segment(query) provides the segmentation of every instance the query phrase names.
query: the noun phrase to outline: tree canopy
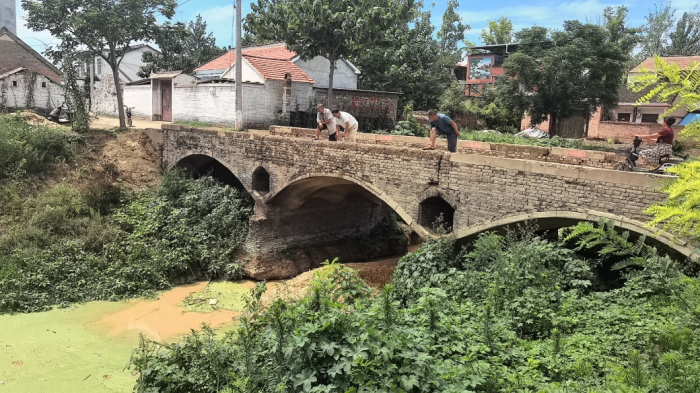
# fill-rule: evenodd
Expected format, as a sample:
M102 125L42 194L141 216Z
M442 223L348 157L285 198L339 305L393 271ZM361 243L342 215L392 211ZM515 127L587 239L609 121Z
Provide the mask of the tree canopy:
M190 74L199 66L225 53L226 49L217 46L212 32L207 33L207 23L203 20L201 15L197 15L196 19L187 25L181 22L173 24L167 22L156 29L154 42L160 47L160 52L145 52L142 56L142 61L146 64L140 68L138 75L143 78L148 78L151 74L159 71L176 70L181 70L185 73Z
M512 21L503 15L501 18L495 21L488 21L488 29L482 29L480 36L485 45L504 44L513 42L513 26Z
M368 48L351 59L362 72L360 79L360 88L402 92L399 105L409 105L417 109L433 109L439 106L441 96L455 79L454 66L462 58L455 39L462 41L465 29L469 27L463 24L454 10L459 6L457 2L449 3L440 32L435 35L435 28L431 22L431 11L423 9L423 3L419 2L413 7L410 20L383 34L383 41L373 48ZM448 42L444 42L435 37L442 37Z
M645 24L642 28L641 50L639 54L640 60L654 55L665 56L687 56L700 55L700 12L695 11L689 12L684 12L680 18L676 19L676 9L668 2L663 5L656 5L647 15Z
M562 31L553 32L549 40L546 29L538 27L523 30L516 35L521 44L519 51L510 56L504 65L505 74L509 76L502 85L501 90L505 103L514 113L525 111L531 116L534 125L550 118L550 136L555 133L557 119L569 117L577 110L583 110L585 116L590 116L598 107L609 108L614 107L618 101L618 88L625 71L625 63L629 57L620 49L618 44L610 41L609 35L603 27L591 24L583 24L577 21L566 21Z
M361 1L341 0L332 1L310 0L259 0L251 5L251 12L245 18L246 30L259 39L269 41L282 41L305 61L320 55L330 60L330 66L328 98L328 105L332 106L333 98L332 89L335 63L338 59L356 56L383 40L386 33L395 30L396 26L403 25L410 17L414 8L415 0L365 0Z
M76 50L83 48L94 55L102 57L111 68L117 93L117 100L120 122L120 127L126 127L120 78L118 70L124 54L132 43L140 41L149 41L155 38L158 14L169 18L173 17L177 3L173 0L139 0L119 1L97 0L22 0L22 7L27 13L27 26L35 31L46 30L61 41L61 47ZM56 63L61 63L64 51L51 48L46 52Z

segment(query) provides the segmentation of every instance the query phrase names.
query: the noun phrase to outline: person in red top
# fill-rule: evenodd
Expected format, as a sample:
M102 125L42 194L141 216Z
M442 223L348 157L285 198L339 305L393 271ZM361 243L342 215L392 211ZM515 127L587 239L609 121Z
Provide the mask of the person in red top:
M649 135L634 135L644 140L652 139L656 138L656 145L648 149L639 152L639 157L643 158L648 166L658 166L660 157L665 155L672 156L672 148L674 137L674 132L671 126L676 123L674 118L668 117L664 119L662 130L657 133Z

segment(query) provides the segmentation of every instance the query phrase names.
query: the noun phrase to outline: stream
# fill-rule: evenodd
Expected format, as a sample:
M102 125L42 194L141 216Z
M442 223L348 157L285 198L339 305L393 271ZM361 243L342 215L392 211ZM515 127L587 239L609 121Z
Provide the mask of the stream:
M242 298L256 283L248 279L235 282L203 282L177 287L159 294L156 299L143 299L120 302L91 302L39 313L6 315L0 315L0 392L26 393L49 392L91 393L106 392L131 392L136 379L127 368L132 350L138 345L140 334L155 341L172 342L205 323L221 331L235 328L237 319L244 307ZM347 265L359 270L361 276L373 286L378 287L387 280L399 257ZM274 296L275 287L301 291L313 274L308 272L288 281L270 282L265 296Z

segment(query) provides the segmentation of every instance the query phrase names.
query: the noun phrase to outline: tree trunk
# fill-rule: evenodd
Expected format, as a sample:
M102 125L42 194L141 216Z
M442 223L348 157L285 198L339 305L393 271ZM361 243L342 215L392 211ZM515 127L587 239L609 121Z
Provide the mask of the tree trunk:
M558 118L556 113L550 113L549 118L549 130L548 128L549 137L551 138L557 134L557 128Z
M332 109L334 108L333 103L333 82L335 67L335 55L333 54L329 60L330 60L329 84L328 88L327 99L327 108Z
M126 124L124 111L123 100L123 92L122 92L119 74L119 64L117 61L115 53L115 48L110 45L110 52L109 57L110 59L109 64L112 69L116 91L120 128L126 128Z

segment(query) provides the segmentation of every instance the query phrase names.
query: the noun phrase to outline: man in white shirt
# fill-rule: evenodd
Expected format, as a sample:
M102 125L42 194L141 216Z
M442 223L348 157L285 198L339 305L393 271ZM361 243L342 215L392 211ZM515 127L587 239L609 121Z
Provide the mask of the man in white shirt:
M336 122L336 118L332 114L331 110L324 108L322 104L317 104L317 120L318 126L316 130L316 136L315 140L319 140L321 130L328 130L329 136L329 141L337 141L336 135L337 127Z
M339 126L343 126L344 131L340 138L346 141L355 142L357 137L358 123L356 119L350 114L346 112L340 111L337 109L332 110L332 115L337 119L339 119Z

